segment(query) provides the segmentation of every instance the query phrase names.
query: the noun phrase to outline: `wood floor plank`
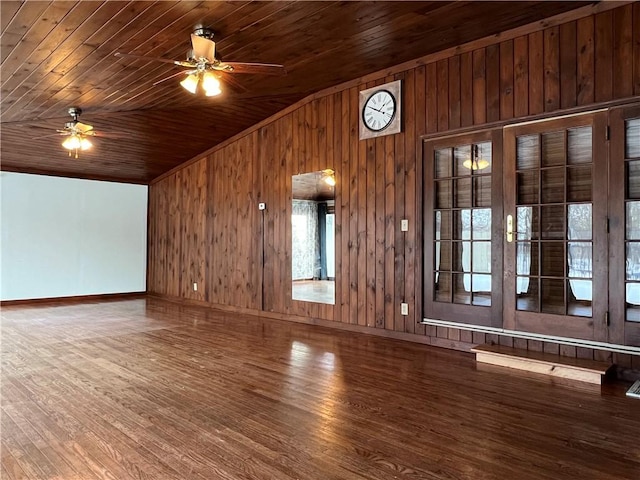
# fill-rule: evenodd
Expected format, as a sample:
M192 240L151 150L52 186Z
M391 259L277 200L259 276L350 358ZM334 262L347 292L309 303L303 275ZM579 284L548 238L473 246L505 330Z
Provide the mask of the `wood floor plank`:
M640 466L640 447L637 443L640 403L624 396L625 384L607 383L600 387L566 386L544 376L476 365L472 355L422 345L304 325L230 314L150 298L70 305L13 306L2 309L1 478L16 479L187 479L374 480L397 478L479 480L505 479L532 480L592 479L613 480L634 478Z

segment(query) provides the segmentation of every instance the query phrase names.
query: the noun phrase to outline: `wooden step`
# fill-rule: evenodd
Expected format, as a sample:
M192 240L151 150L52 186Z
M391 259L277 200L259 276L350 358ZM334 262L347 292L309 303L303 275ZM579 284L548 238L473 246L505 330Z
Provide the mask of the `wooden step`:
M558 355L541 352L536 352L489 344L479 345L470 350L476 354L476 361L479 362L554 376L579 381L601 385L603 377L613 365L608 363L585 359L562 357Z

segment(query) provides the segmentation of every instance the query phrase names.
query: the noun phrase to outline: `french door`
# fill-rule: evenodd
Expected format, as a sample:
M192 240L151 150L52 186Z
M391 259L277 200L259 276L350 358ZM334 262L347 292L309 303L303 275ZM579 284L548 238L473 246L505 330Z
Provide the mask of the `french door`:
M607 111L598 112L508 127L504 128L504 321L504 329L608 342L608 208Z
M611 343L640 346L640 103L635 105L613 109L610 118L611 137L610 142L611 163L610 170L611 186L609 200L610 232L610 266L609 271L610 293L610 339Z
M559 337L565 337L640 347L640 103L611 109L513 125L502 128L424 141L424 314L426 318Z
M423 151L424 159L424 265L424 315L428 318L439 319L484 326L500 327L502 323L502 282L500 276L502 269L501 225L502 221L502 136L499 130L480 132L439 139L425 143Z

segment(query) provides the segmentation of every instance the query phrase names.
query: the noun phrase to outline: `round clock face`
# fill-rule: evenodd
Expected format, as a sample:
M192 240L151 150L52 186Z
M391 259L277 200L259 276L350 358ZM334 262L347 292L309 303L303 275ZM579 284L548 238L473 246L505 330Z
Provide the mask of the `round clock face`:
M394 117L396 112L396 101L393 95L388 90L379 90L372 94L365 103L363 108L362 115L365 126L370 130L375 131L380 131L384 129L390 124Z

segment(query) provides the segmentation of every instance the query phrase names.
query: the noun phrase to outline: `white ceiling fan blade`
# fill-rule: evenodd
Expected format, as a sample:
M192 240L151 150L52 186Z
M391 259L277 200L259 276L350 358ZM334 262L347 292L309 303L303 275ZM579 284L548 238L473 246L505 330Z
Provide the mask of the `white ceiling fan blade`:
M85 134L91 131L94 127L91 125L86 124L79 122L77 122L75 126L77 128L76 129Z
M213 41L197 35L191 34L191 39L193 50L193 55L196 60L203 58L211 63L215 61L215 42Z

